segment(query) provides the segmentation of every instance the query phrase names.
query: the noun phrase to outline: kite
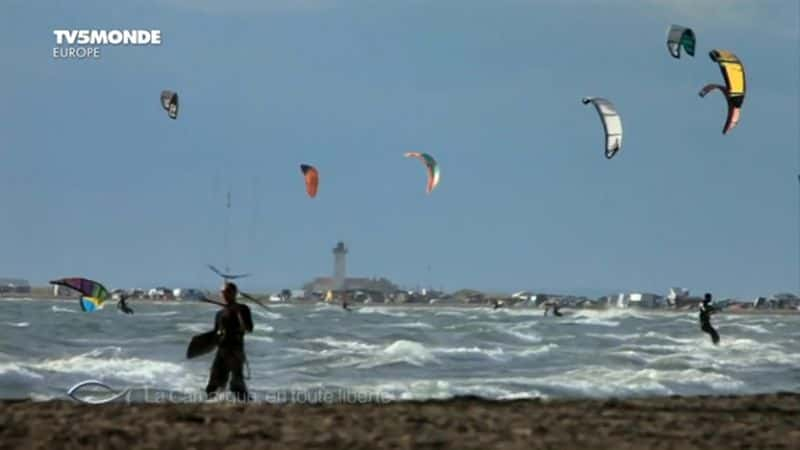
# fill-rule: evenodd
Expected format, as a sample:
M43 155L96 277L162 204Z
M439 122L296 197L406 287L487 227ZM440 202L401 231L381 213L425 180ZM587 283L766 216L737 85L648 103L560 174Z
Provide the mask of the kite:
M109 294L107 290L101 283L83 278L65 278L51 281L50 284L67 287L81 293L80 303L81 309L85 312L91 312L102 308L104 302L109 298Z
M417 158L425 164L428 174L428 178L426 191L429 195L438 184L440 179L440 171L439 166L435 159L430 155L426 153L412 152L408 152L403 156Z
M178 94L174 92L167 90L161 91L161 104L163 109L167 111L168 115L171 119L177 119L179 106L178 98Z
M720 90L725 97L728 105L728 115L722 133L726 134L735 127L737 126L740 119L740 112L746 92L746 85L744 68L737 56L730 52L725 50L712 50L709 54L710 58L715 62L719 64L720 69L725 79L726 86L722 86L717 84L707 84L699 93L700 98L704 97L713 90Z
M319 174L316 168L310 165L305 164L301 164L300 167L305 179L306 191L309 197L314 198L317 194L318 187L319 181Z
M670 54L675 58L680 58L680 49L683 48L687 54L693 57L695 53L696 38L694 33L691 29L676 25L672 25L668 30L667 35L667 47Z
M605 155L607 159L612 159L621 148L622 138L622 128L621 119L616 109L612 103L606 99L598 97L586 97L581 100L584 105L591 103L594 105L600 117L604 127L606 140L605 151Z

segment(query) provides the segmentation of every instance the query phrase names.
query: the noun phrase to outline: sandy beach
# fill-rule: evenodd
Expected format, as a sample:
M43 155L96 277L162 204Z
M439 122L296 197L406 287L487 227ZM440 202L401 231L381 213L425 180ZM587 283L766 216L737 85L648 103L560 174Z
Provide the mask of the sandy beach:
M37 402L0 402L0 449L146 448L153 449L295 449L299 448L334 449L490 449L494 448L515 449L666 449L795 448L800 440L800 394L779 393L775 394L734 397L671 397L620 400L490 401L474 398L459 398L445 401L401 402L384 404L284 405L256 404L114 404L91 406L65 401Z

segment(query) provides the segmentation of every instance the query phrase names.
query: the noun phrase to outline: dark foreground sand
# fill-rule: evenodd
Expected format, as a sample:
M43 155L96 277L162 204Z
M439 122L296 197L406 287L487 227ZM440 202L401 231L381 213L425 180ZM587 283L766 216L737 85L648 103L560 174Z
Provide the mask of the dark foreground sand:
M46 402L0 402L0 449L60 449L83 448L125 449L139 448L160 449L329 449L496 449L622 449L643 448L676 449L705 448L718 450L762 448L781 449L800 448L800 394L773 394L741 397L698 397L621 400L512 401L496 402L470 398L440 401L350 405L141 404L137 405L114 404L91 406L64 401Z

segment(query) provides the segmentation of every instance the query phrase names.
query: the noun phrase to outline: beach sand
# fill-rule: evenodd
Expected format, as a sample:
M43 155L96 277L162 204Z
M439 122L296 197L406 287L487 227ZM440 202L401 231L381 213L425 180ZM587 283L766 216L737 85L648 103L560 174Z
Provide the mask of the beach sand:
M800 447L800 394L779 393L766 395L732 397L672 397L618 400L541 400L488 401L476 398L462 398L444 401L400 402L381 404L289 405L204 403L186 404L111 404L96 406L82 405L67 401L33 402L0 402L0 449L62 449L85 448L123 449L139 448L158 449L330 449L596 449L746 449L756 448L787 449Z

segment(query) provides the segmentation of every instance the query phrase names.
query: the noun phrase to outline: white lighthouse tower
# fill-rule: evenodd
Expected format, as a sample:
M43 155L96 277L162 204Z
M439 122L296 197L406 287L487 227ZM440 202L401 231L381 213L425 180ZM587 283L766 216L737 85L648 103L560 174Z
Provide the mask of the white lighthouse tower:
M344 288L344 286L346 275L346 255L348 251L344 243L340 241L333 250L334 258L334 281L335 289L340 290Z

